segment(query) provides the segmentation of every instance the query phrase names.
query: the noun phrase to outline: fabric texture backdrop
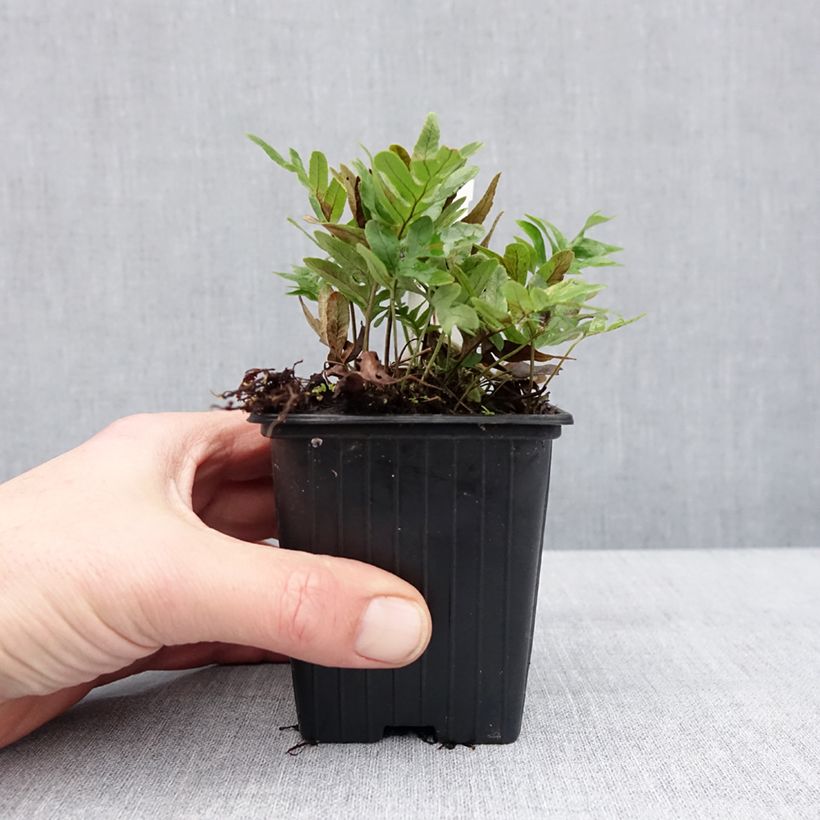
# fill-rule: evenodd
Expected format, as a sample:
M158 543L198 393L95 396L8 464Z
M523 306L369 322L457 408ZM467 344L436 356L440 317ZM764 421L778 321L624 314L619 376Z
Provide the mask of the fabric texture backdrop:
M820 549L762 550L578 551L546 554L522 735L514 745L439 750L410 736L368 744L324 744L303 750L295 760L284 753L300 736L278 728L296 723L289 670L284 666L213 668L182 675L150 673L99 689L81 705L0 754L0 815L7 820L165 818L516 818L650 818L758 820L816 818L820 800L820 613L815 603L820 574Z
M279 147L323 148L335 163L368 146L412 140L428 110L440 112L445 142L485 141L479 186L498 168L504 171L498 201L507 212L500 238L511 236L512 216L530 210L573 229L595 207L619 216L600 236L626 246L623 269L606 270L603 303L648 317L636 326L578 348L579 357L556 382L552 398L577 418L556 446L548 545L556 548L803 545L820 543L820 437L817 433L820 387L816 335L820 207L818 199L820 18L810 0L657 3L650 0L497 3L489 2L202 2L198 0L120 2L5 0L0 6L0 391L0 478L9 477L77 443L115 417L138 411L204 408L250 366L317 365L320 352L293 301L279 299L284 287L269 271L286 268L306 252L306 242L284 219L304 212L302 190L242 136L254 130Z

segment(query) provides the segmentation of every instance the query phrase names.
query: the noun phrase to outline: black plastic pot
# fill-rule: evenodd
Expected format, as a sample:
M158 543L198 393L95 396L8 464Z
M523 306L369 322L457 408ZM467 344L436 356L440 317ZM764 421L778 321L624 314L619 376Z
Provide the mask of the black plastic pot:
M573 418L562 412L550 415L497 417L411 416L376 417L292 415L278 428L270 416L251 416L272 441L273 471L282 547L359 559L395 573L417 587L426 598L433 620L433 638L422 658L399 670L359 670L328 668L293 660L292 664L299 728L305 740L331 742L371 742L382 738L387 728L417 728L433 733L441 743L512 743L520 733L530 656L549 482L552 441Z

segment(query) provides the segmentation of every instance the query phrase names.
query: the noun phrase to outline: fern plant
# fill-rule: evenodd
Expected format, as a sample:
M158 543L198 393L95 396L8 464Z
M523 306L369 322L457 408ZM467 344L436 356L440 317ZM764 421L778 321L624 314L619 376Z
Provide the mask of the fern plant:
M241 399L247 409L308 409L336 401L347 412L535 413L549 411L547 386L581 340L622 327L632 321L610 316L607 309L590 304L604 286L586 280L584 270L617 264L611 256L621 248L592 239L590 232L610 218L594 212L571 238L548 221L529 214L516 222L522 232L501 251L489 247L501 213L487 226L500 178L498 173L470 210L461 191L479 172L469 161L481 146L477 141L456 149L441 144L438 118L430 113L411 152L399 144L333 169L322 152L313 150L306 164L293 148L284 156L256 135L248 135L280 167L294 174L306 190L312 211L307 228L290 219L316 245L316 252L283 276L292 284L289 292L299 299L306 320L328 350L324 372L305 381L266 370L249 371L239 390L226 395Z

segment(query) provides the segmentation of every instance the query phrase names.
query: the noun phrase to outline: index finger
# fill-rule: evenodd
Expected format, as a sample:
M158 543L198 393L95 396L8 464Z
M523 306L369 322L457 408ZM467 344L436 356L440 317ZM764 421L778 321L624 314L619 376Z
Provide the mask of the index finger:
M176 455L184 459L185 454L195 462L197 480L207 479L218 473L220 480L243 481L271 476L270 441L261 435L259 424L248 423L246 414L240 411L215 410L211 412L168 414L175 417L170 426L173 430L175 443L180 449Z
M84 447L110 446L115 443L134 452L129 460L132 472L137 462L142 463L153 473L160 464L162 474L172 476L191 487L195 477L199 481L217 477L221 480L239 481L250 480L270 475L269 441L261 435L258 425L248 423L246 415L240 411L213 410L204 412L185 412L142 414L127 417L114 422L87 442Z

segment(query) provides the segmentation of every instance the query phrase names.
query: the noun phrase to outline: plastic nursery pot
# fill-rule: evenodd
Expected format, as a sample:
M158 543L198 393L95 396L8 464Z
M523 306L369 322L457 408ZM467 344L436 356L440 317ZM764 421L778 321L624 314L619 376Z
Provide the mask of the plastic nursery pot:
M376 417L292 415L277 428L273 416L252 415L272 444L273 474L280 529L279 546L362 560L394 573L420 589L428 604L433 620L432 642L419 661L398 670L340 670L293 660L292 669L299 728L305 740L325 742L373 742L383 737L388 728L419 729L448 744L512 743L520 733L531 649L549 481L552 442L573 418L566 412L537 416L389 416Z

